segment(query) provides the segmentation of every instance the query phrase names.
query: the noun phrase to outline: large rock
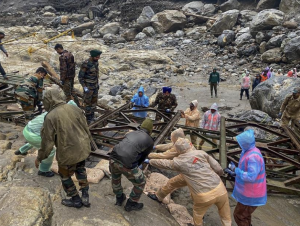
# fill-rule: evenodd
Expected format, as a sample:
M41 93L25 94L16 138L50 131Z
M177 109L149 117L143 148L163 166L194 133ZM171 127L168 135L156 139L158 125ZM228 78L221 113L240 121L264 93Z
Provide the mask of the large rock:
M250 121L260 123L268 123L272 122L272 118L266 113L258 110L249 110L238 113L234 117L234 119L242 120L246 121Z
M237 52L240 57L244 56L248 56L246 57L256 54L258 52L258 48L257 46L252 44L247 44L249 45L245 45L239 48Z
M257 9L260 10L275 8L277 8L279 5L281 0L260 0L257 6Z
M269 30L276 26L279 26L283 24L285 14L281 11L273 9L268 9L260 12L255 16L250 24L250 30L251 34L253 37L260 31Z
M216 7L212 4L205 4L203 8L202 15L207 16L213 16L216 10Z
M226 30L224 31L223 31L222 35L219 36L217 42L220 47L224 47L229 44L233 42L235 37L235 35L234 31L230 30Z
M155 27L161 26L162 33L163 32L170 32L182 29L186 23L186 16L181 12L177 10L165 10L165 11L158 13L150 20L156 25L153 25L153 26L155 30ZM159 24L159 25L157 24L158 22Z
M292 18L292 17L297 15L298 14L299 16L300 8L300 4L299 0L281 0L279 8L280 10L287 14L288 17Z
M154 31L153 27L149 26L151 27L147 27L142 30L142 32L146 34L147 36L151 37L155 36L155 29Z
M257 14L257 12L249 10L242 10L240 13L240 17L239 19L242 24L245 24L253 20L253 19Z
M203 10L204 8L204 4L200 1L194 1L189 3L184 6L183 7L182 9L184 12L196 14L200 14Z
M220 5L220 9L224 12L229 10L238 9L239 9L240 3L236 0L229 0L224 3Z
M279 35L272 38L267 42L267 49L271 49L273 48L280 47L283 41L287 36L284 34L280 35Z
M127 30L122 34L122 37L127 41L133 41L138 33L139 33L136 28L131 28Z
M287 95L292 93L293 89L300 86L300 80L296 78L292 78L281 76L276 76L266 81L259 84L254 90L253 94L250 98L250 102L251 108L256 110L260 110L266 113L272 117L272 118L276 118L279 112L282 103Z
M298 37L293 38L285 44L283 51L289 63L299 63L300 59L300 36L296 36Z
M229 11L222 13L218 18L210 29L212 33L219 34L223 34L221 33L225 30L231 30L234 26L236 24L239 13L239 11L237 10L229 10Z
M142 29L146 27L150 26L152 17L156 14L154 13L153 9L149 6L145 6L147 7L144 7L142 12L138 19L137 18L137 23L140 28Z
M245 44L250 43L251 38L252 40L252 35L251 37L250 33L243 33L243 34L237 37L235 41L235 42L238 48L239 47L240 47Z
M281 61L282 59L282 53L280 48L273 48L275 49L271 49L263 53L261 57L262 61L266 63L277 63Z
M82 33L83 31L88 29L93 30L94 26L95 26L95 22L87 22L75 27L76 28L73 28L74 33L76 34L74 35L82 35Z
M104 26L99 29L99 32L101 36L102 37L107 34L113 34L115 35L119 33L120 29L120 23L116 22L112 22L112 23L105 24Z

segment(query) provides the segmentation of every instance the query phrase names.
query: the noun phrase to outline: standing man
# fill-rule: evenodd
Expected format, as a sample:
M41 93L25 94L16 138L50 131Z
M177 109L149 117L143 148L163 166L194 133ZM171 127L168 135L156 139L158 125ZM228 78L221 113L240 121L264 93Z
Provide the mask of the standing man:
M2 51L6 56L7 58L8 56L8 54L6 50L2 44L1 43L2 43L2 39L5 38L5 33L2 31L0 31L0 44L0 48ZM3 79L8 79L6 73L1 64L1 61L0 64L0 71L1 75L5 78Z
M215 96L217 99L217 86L218 86L220 81L220 77L219 73L218 73L216 68L214 68L212 73L210 74L209 81L211 93L211 98L213 98L213 88L215 92Z
M266 68L261 75L261 82L263 82L267 80L268 78L268 71Z
M133 97L131 100L132 104L133 102L134 104L133 110L140 109L145 107L149 107L149 99L144 93L144 88L141 86L138 90L138 91ZM148 117L147 116L147 112L133 112L133 115L137 117L144 118Z
M162 92L158 93L154 102L151 106L152 107L158 106L158 110L161 110L168 113L172 111L174 111L177 106L178 105L176 96L175 95L170 92L172 92L172 88L170 87L163 87L162 90ZM160 120L161 118L161 116L157 115L156 116L156 120Z
M241 85L240 100L242 100L243 94L245 91L247 99L249 100L249 96L250 82L249 72L247 72L245 77L243 78L242 79Z
M198 109L197 110L198 105L198 101L197 100L193 100L190 104L189 108L185 109L187 110L183 112L181 112L181 117L186 119L185 127L186 126L198 128L199 126L200 117L200 113ZM197 136L192 134L190 134L192 144L196 147L197 147Z
M83 206L90 207L88 191L89 187L85 166L85 161L91 151L90 141L91 137L88 126L83 113L81 109L76 106L66 104L61 94L58 89L50 89L45 92L43 102L44 100L44 108L48 113L45 118L41 135L42 140L41 145L41 149L39 149L37 158L35 162L37 168L42 161L48 157L53 149L54 144L56 147L56 158L58 162L58 169L64 190L71 199L63 199L62 204L66 206L79 208ZM71 178L74 173L79 183L80 189L82 192L82 197L80 198L75 185Z
M215 102L211 107L210 110L206 111L203 117L200 128L206 129L208 130L219 131L220 127L221 116L218 111L218 106ZM202 141L199 144L199 149L202 149L202 145L206 142L204 140L200 140ZM217 144L217 140L213 139L212 140L213 142Z
M42 67L39 67L36 71L34 75L26 79L25 79L24 83L20 85L16 88L15 93L16 97L21 105L26 117L30 119L31 118L36 106L38 106L40 112L42 109L42 104L43 84L43 80L47 73L46 69Z
M256 87L261 81L261 76L258 74L256 74L256 76L252 83L252 93Z
M60 65L60 78L64 93L66 97L66 102L70 101L72 98L73 100L72 95L74 83L75 73L75 64L74 57L72 53L65 50L61 44L56 44L54 48L59 55L60 55L59 59ZM78 104L78 100L75 100L76 104Z
M242 151L239 163L237 168L232 161L229 166L225 171L235 178L235 184L232 196L238 203L234 211L234 219L238 226L251 226L251 216L257 207L265 205L267 201L267 191L266 180L265 167L264 160L260 151L260 150L255 147L255 141L254 130L248 130L235 137L240 146Z
M278 113L278 118L281 118L281 126L284 126L289 125L290 121L293 120L300 120L300 88L295 88L292 94L288 95L287 96L281 106L279 114Z
M84 92L84 98L85 112L86 118L88 123L91 123L94 118L94 113L96 109L97 105L99 86L99 81L98 83L99 75L99 65L98 60L99 60L102 53L100 50L93 50L91 51L90 52L90 57L88 60L84 61L81 67L78 78L79 78L79 81L83 88Z
M132 182L134 186L130 194L130 196L124 208L127 212L134 210L141 210L143 207L143 203L138 203L144 189L146 181L143 172L139 167L144 161L148 155L152 150L154 142L150 135L152 132L153 127L153 123L151 119L148 118L143 121L139 130L131 132L126 134L125 138L118 144L114 148L111 154L110 166L112 177L112 185L113 191L116 196L116 205L121 206L125 200L126 196L123 192L121 181L122 174L130 181Z

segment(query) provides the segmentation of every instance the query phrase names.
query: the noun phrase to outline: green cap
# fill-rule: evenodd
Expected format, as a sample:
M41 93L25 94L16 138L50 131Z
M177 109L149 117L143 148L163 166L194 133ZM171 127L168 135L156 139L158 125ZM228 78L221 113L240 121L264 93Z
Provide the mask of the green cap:
M95 50L91 50L90 53L91 57L96 57L101 55L102 53L102 51L94 49Z
M294 94L299 93L300 93L300 88L294 88L293 93L296 93Z
M153 125L153 123L151 119L147 118L146 118L141 125L141 128L146 129L150 135L152 133Z

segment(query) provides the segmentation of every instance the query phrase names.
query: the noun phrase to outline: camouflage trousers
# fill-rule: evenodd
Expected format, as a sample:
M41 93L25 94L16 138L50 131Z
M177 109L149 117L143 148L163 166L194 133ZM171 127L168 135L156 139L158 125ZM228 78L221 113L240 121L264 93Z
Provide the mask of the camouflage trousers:
M85 115L86 114L87 121L91 121L94 117L94 113L96 109L97 106L98 94L99 89L98 88L96 89L90 89L89 92L85 93L84 96Z
M71 177L74 173L79 183L80 189L80 190L89 188L89 184L88 184L86 171L85 166L85 160L73 165L63 166L59 165L58 168L59 175L60 175L63 188L67 195L67 196L72 197L78 195L78 192L74 183Z
M134 186L130 194L130 200L134 202L138 202L143 192L146 182L143 172L140 168L137 167L132 169L125 168L122 164L111 159L110 164L110 168L112 176L112 186L114 194L118 197L121 197L123 192L123 188L121 184L121 181L122 173Z
M79 101L77 96L74 91L74 78L68 78L64 80L64 84L62 88L66 97L66 102L69 102L70 100L74 100L77 105L79 106Z

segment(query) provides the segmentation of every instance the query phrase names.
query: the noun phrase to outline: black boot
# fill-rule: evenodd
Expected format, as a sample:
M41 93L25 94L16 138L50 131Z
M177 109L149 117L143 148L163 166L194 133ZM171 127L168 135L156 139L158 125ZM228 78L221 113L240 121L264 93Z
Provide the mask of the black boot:
M158 198L156 195L157 194L150 194L150 192L147 196L153 200L158 201L156 202L162 203Z
M63 199L61 203L66 206L69 207L81 208L83 204L82 205L82 201L80 197L78 196L80 195L77 195L69 199Z
M88 189L82 189L82 195L81 200L82 198L82 204L86 207L90 207L89 198Z
M122 197L116 197L116 201L115 205L122 206L123 202L126 200L126 196L123 192L121 196Z
M129 212L133 210L137 211L142 209L143 207L143 203L140 203L134 202L129 199L128 199L126 204L124 208L127 212Z
M240 100L242 100L242 96L240 96Z

